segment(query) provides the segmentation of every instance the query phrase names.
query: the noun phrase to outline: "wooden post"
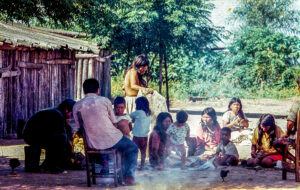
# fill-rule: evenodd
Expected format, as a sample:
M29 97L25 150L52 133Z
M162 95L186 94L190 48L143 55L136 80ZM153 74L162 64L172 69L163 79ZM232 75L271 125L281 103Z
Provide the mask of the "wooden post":
M299 152L300 144L300 128L299 130L300 126L300 109L297 114L297 126L296 124L297 128L296 141L296 147L295 154L296 160L295 167L296 173L295 178L296 176L296 182L300 182L299 167L299 156L300 150Z
M159 63L159 92L161 95L162 91L162 85L163 81L162 74L162 65L163 57L160 52L160 56L159 54L160 58Z
M166 53L164 56L164 61L165 73L166 87L166 99L168 111L170 110L170 106L169 95L168 78L168 73L167 60Z
M4 108L5 110L4 103L5 105L4 99L5 93L3 88L4 80L3 78L0 78L0 138L3 138L4 134ZM2 69L3 65L3 61L2 56L3 52L4 51L0 50L0 66Z

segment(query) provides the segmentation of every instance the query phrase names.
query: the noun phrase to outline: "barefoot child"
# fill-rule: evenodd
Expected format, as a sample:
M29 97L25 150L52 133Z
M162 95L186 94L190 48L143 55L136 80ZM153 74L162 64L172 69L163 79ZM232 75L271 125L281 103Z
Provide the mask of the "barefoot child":
M149 106L149 101L144 97L140 97L136 99L136 111L132 112L130 115L131 118L134 123L134 126L132 132L133 136L133 141L138 147L141 153L141 163L140 170L143 170L146 157L147 144L148 138L148 134L150 129L151 117L151 112Z
M129 115L125 114L124 113L126 107L126 103L124 98L122 97L117 97L114 101L114 111L116 116L117 124L117 128L122 132L124 136L130 138L130 132L132 129L132 123L131 119Z
M185 164L186 160L186 151L184 143L186 140L187 142L190 137L190 128L186 122L188 118L188 114L184 111L179 111L176 115L176 122L171 125L167 130L166 132L168 136L168 148L169 150L174 149L180 150L179 151L181 155L181 168L184 169L186 168Z
M235 166L237 165L239 160L239 155L236 146L230 141L231 135L231 129L227 127L225 127L221 129L221 141L218 146L216 152L216 161L217 161L219 165Z

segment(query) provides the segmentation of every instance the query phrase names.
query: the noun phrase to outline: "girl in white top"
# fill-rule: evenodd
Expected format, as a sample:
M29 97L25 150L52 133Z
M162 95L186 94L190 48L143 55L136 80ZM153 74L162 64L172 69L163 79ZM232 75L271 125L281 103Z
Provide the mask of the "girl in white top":
M248 128L249 124L248 120L244 113L242 109L242 104L240 99L238 98L232 98L230 102L229 101L228 109L223 115L222 121L223 127L228 127L234 130L238 130L246 128Z

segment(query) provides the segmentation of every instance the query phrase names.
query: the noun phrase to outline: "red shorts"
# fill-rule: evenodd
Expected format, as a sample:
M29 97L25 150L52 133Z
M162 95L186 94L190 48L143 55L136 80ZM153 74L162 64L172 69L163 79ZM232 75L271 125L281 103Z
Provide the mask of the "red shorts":
M268 158L269 158L275 161L282 160L282 156L279 154L274 154L276 155L272 155L265 157Z

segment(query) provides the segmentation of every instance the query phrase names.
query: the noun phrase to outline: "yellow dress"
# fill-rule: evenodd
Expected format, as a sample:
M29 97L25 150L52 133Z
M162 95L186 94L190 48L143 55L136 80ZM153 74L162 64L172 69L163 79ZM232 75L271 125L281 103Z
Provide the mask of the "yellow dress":
M272 146L270 149L270 138L268 134L266 133L263 134L261 141L262 142L261 146L259 145L258 144L259 132L259 128L257 127L254 132L252 140L251 139L252 145L256 145L258 152L262 152L260 151L271 153L272 153L277 151ZM284 134L281 128L276 126L275 133L275 140L283 136Z

